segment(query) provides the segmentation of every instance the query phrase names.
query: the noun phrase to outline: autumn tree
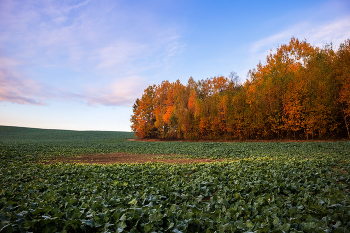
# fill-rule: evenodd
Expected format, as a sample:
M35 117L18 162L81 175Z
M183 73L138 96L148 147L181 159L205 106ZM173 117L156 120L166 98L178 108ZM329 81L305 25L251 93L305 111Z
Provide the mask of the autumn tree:
M144 92L141 99L137 99L133 107L133 111L134 115L132 115L131 120L132 124L131 128L135 133L137 137L145 138L147 137L149 138L156 137L158 129L155 125L156 118L154 112L154 104L153 100L155 96L155 90L156 86L155 85L147 87Z
M175 82L164 81L158 85L149 86L144 92L141 99L137 99L133 107L133 115L131 116L132 128L137 137L146 138L154 137L161 138L198 139L247 139L304 138L308 139L338 137L346 134L350 139L350 40L346 40L336 52L332 45L326 45L321 48L311 46L306 40L300 41L293 37L288 44L282 45L268 55L265 63L259 63L256 68L249 71L247 80L241 85L236 73L231 72L229 77L219 76L196 81L191 77L186 85L181 84L179 80Z
M341 44L337 54L336 53L335 66L335 76L340 84L339 102L344 125L346 129L348 138L350 139L350 102L350 38Z

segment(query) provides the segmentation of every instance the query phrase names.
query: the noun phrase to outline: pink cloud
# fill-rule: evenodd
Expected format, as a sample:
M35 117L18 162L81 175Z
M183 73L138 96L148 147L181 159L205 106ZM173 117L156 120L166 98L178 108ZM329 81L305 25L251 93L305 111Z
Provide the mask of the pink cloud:
M110 84L106 84L99 87L91 87L79 94L73 93L61 88L57 88L48 86L26 77L22 73L14 71L19 69L19 64L15 60L3 57L0 57L0 101L4 101L21 104L38 105L45 105L46 102L51 99L56 99L66 101L80 101L85 102L90 105L124 106L131 106L142 93L147 84L143 77L135 76L131 76L118 79Z
M89 88L83 96L85 96L84 99L91 105L97 105L118 106L132 106L136 99L142 96L143 91L147 86L147 82L141 77L135 76L125 77L126 78L119 79L113 83L109 87L97 88Z
M38 98L38 93L42 92L42 88L39 84L32 80L23 78L19 73L14 71L14 68L17 64L17 62L8 58L0 57L0 101L7 101L22 104L43 105L43 101L42 98Z

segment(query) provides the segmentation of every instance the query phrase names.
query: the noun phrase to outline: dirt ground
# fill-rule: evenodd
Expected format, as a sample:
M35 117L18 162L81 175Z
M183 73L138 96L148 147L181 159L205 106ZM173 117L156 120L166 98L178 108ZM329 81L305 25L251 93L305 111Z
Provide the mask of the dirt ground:
M177 155L150 155L140 154L118 153L111 153L109 154L92 154L80 156L72 157L56 157L44 162L46 164L51 164L60 162L69 163L75 163L98 164L103 164L126 163L143 163L152 162L175 163L181 164L188 163L206 163L218 161L223 161L223 159L212 160L210 159L196 159L184 158ZM291 140L285 139L283 140L247 140L243 141L235 140L176 140L174 141L189 142L308 142L312 141L317 142L346 141L344 140ZM130 141L155 142L163 142L168 140L156 139L127 139Z
M109 154L96 154L86 155L74 157L56 157L44 163L51 164L59 162L70 163L76 163L99 164L103 164L126 163L140 163L152 162L175 163L181 164L188 163L198 163L220 161L224 161L221 159L217 160L205 159L197 159L181 158L177 155L140 155L124 153L113 153Z

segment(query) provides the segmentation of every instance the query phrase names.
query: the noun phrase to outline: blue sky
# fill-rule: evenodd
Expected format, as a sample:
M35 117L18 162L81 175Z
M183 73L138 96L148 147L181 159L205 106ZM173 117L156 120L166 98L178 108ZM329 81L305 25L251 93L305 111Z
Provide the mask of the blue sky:
M122 1L114 0L66 1L40 0L36 1L22 0L0 0L0 125L6 125L58 129L130 131L130 118L133 102L142 95L144 89L153 84L159 84L164 80L174 81L178 79L185 84L191 76L196 80L220 75L228 76L231 71L236 71L243 83L246 78L247 72L255 67L259 61L264 62L268 52L280 45L288 43L293 36L300 39L305 39L314 46L320 46L332 42L335 48L346 39L350 39L350 2L346 0L288 1L192 1L186 0Z

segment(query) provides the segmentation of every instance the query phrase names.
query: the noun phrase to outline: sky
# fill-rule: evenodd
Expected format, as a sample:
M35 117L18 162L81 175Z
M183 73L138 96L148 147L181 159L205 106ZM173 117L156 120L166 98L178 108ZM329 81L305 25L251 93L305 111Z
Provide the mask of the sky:
M244 1L232 0L213 1L205 0L85 0L80 1L56 0L0 0L0 125L56 129L126 131L130 131L130 117L132 113L132 105L149 85L158 84L165 80L173 82L179 79L185 85L191 76L196 80L219 76L227 76L233 71L238 74L242 83L246 80L248 71L256 67L260 60L263 64L269 51L289 42L291 38L306 39L311 45L321 47L330 42L336 48L350 36L350 1L346 0Z

